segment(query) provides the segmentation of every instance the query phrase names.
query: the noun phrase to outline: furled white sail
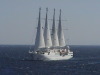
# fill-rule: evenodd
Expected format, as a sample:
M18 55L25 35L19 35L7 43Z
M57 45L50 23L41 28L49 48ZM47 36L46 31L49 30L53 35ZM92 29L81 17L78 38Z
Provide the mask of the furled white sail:
M43 33L43 28L41 24L41 8L39 8L39 15L38 24L36 37L35 44L35 49L44 48L45 46Z
M61 47L65 46L65 40L63 30L61 24L61 9L60 9L59 22L58 29L58 33L59 45Z
M52 35L51 33L52 41L52 46L55 47L59 46L58 38L57 31L55 24L55 8L54 11L53 20L52 31Z
M49 27L48 22L47 18L48 20L48 15L47 17L48 13L48 8L46 8L46 14L45 25L44 32L44 36L45 46L46 48L50 48L52 45L51 36Z

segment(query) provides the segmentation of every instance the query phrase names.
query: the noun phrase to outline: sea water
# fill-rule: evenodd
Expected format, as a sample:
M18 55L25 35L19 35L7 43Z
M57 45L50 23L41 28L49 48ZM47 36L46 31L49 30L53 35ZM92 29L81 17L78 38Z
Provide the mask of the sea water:
M20 45L21 46L15 45L1 45L0 48L0 75L100 75L100 46L91 46L87 45L89 46L72 45L70 46L72 51L74 52L74 56L72 60L62 61L36 61L32 60L32 55L28 54L29 46L23 45L24 46ZM33 47L32 48L33 50Z

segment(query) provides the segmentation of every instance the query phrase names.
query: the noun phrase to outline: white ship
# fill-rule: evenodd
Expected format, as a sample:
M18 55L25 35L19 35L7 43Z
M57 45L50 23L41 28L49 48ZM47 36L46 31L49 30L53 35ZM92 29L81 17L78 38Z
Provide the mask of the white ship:
M61 24L61 10L60 8L59 22L58 29L56 28L55 23L55 10L54 8L53 21L51 34L50 31L48 23L48 10L46 7L46 14L45 23L45 27L43 28L41 24L41 8L39 8L39 13L38 24L36 37L35 42L35 46L33 51L29 51L29 53L33 54L33 60L68 60L72 58L73 56L73 52L71 51L70 50L69 46L66 45L65 42L63 30Z

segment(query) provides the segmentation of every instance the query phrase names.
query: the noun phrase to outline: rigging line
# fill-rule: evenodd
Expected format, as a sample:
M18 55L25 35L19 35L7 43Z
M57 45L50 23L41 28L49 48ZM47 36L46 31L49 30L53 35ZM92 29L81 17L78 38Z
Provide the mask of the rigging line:
M34 40L33 36L34 38L34 34L32 34L31 44L30 44L29 48L31 51L33 40ZM37 21L37 20L36 19L36 21ZM37 25L37 24L36 23L36 25ZM36 28L37 30L37 27Z
M41 20L45 20L45 18L41 18ZM47 19L52 21L54 19ZM69 21L67 20L61 20L62 21ZM55 20L55 21L59 21L59 20ZM38 19L37 17L36 19Z
M31 43L29 49L30 47L30 51L32 46L33 41L33 37L34 35L33 33Z
M67 31L67 36L65 42L66 40L67 45L71 44L70 43L70 37L69 28L69 24L67 24L67 29L63 29Z

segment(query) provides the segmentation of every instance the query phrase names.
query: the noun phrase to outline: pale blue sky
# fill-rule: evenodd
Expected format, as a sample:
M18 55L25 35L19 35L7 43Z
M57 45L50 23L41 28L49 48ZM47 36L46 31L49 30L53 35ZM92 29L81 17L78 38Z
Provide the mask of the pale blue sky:
M34 42L36 31L37 22L39 6L40 7L42 8L41 14L42 12L42 18L45 18L45 15L46 9L44 8L48 7L49 9L49 13L48 17L52 20L53 12L54 7L56 10L56 19L58 19L59 13L59 9L62 9L62 18L63 20L67 20L67 22L65 21L63 21L63 28L65 29L69 29L68 31L64 30L65 36L68 44L75 45L100 45L100 0L0 0L0 44L34 44ZM52 24L52 23L50 20L49 23L50 27ZM44 20L41 21L43 22L42 24L44 25ZM58 23L59 22L55 23L58 24ZM67 40L68 38L69 40L69 41ZM33 37L33 42L32 40Z

